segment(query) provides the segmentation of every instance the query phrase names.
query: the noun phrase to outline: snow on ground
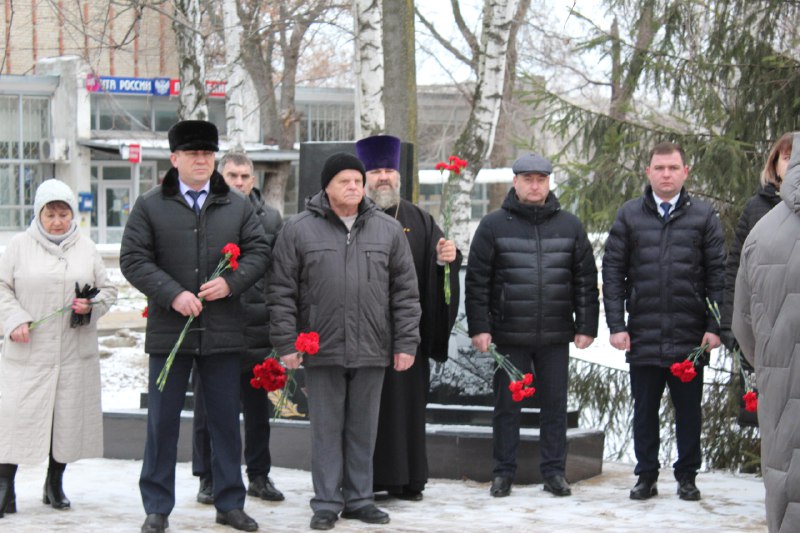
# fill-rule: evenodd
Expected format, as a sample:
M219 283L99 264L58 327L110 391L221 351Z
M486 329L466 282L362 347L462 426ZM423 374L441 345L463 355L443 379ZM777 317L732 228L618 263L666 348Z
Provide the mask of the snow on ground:
M370 526L356 521L340 519L334 531L431 532L487 532L494 531L523 532L672 532L764 532L763 483L753 476L707 473L698 475L698 486L704 492L701 502L683 502L675 494L675 483L666 471L662 473L659 496L645 502L631 501L627 495L634 478L629 465L607 462L602 475L573 485L573 497L557 498L543 492L541 485L515 486L508 498L493 498L488 495L489 484L454 480L431 480L420 503L388 499L377 504L391 514L390 525ZM0 518L0 531L20 533L47 532L137 532L145 517L138 490L139 461L92 459L79 461L67 467L64 480L65 492L72 502L71 510L59 511L42 504L41 493L46 464L20 467L17 477L17 513ZM312 494L310 473L274 467L270 477L286 496L285 502L270 503L248 497L244 509L259 522L261 532L307 531L311 513L308 502ZM194 531L221 532L233 530L214 523L214 508L196 503L197 480L191 476L190 463L179 463L176 478L176 507L171 514L169 533Z
M697 480L704 497L699 503L679 501L670 469L662 470L659 496L644 502L631 501L627 495L635 481L632 465L605 462L603 475L573 484L573 497L558 499L542 491L541 485L515 486L510 498L489 498L489 484L465 480L430 480L422 502L382 501L378 504L390 513L393 521L385 526L372 526L345 519L338 520L335 531L461 532L486 531L630 532L646 530L652 533L679 531L694 532L766 532L764 513L764 487L760 477L716 471L700 473ZM60 512L41 504L41 492L47 463L21 466L17 477L17 512L0 519L0 532L80 532L138 531L145 517L138 489L139 461L92 459L70 464L65 475L65 491L74 504L71 510ZM138 408L140 394L147 389L147 356L142 352L144 333L124 331L101 337L103 403L106 410ZM260 524L263 532L307 531L311 513L308 503L313 493L309 472L274 467L271 477L288 498L283 503L270 503L248 498L245 508ZM195 502L197 483L187 462L177 466L176 487L177 501L168 532L209 531L233 531L214 523L214 509ZM592 347L584 351L573 350L573 356L625 369L624 354L609 346L607 329L602 331ZM135 291L122 289L115 312L140 312L146 304Z

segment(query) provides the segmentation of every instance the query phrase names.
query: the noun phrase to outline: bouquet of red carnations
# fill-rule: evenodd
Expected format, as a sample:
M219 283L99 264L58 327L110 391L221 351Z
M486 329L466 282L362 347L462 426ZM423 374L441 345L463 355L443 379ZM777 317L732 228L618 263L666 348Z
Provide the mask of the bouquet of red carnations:
M280 418L290 398L294 394L297 385L294 376L296 369L286 369L280 362L277 351L273 349L263 362L254 366L253 371L254 376L250 382L252 387L265 389L268 393L282 389L281 394L274 406L274 419ZM319 335L315 332L300 333L295 342L295 347L299 355L315 355L319 350Z

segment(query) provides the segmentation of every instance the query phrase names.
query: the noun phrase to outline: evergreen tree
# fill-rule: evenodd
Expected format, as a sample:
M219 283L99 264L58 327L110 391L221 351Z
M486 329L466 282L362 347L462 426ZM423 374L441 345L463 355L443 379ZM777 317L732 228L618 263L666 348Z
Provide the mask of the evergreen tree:
M594 231L607 231L621 203L642 193L649 149L658 141L671 140L684 145L691 171L687 186L692 194L712 202L718 208L729 236L746 199L754 193L767 150L782 133L800 128L800 66L798 30L800 2L775 0L697 0L693 2L661 0L604 0L613 22L606 30L574 10L572 15L585 23L590 32L585 40L574 44L571 53L604 57L610 66L601 82L610 88L605 106L594 106L568 99L545 86L539 77L529 76L533 88L524 98L541 111L535 125L564 139L557 159L566 172L566 182L560 188L562 200Z

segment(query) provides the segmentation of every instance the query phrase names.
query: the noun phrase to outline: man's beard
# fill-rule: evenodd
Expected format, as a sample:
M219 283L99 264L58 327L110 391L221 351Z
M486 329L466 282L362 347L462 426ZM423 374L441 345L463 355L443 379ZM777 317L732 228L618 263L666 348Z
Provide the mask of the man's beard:
M382 210L385 210L398 204L400 200L400 196L399 187L395 188L376 190L367 189L367 196L374 201L377 206Z

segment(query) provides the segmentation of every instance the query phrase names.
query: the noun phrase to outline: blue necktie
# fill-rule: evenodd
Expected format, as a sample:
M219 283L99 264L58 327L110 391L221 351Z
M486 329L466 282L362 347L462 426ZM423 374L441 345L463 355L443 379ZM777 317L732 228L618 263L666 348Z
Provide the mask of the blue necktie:
M671 206L672 205L668 202L661 202L660 205L661 209L663 213L663 218L666 219L668 218Z
M193 204L192 206L196 214L199 215L201 211L201 207L199 201L200 196L207 192L204 190L196 191L192 190L188 190L187 193L193 200Z

